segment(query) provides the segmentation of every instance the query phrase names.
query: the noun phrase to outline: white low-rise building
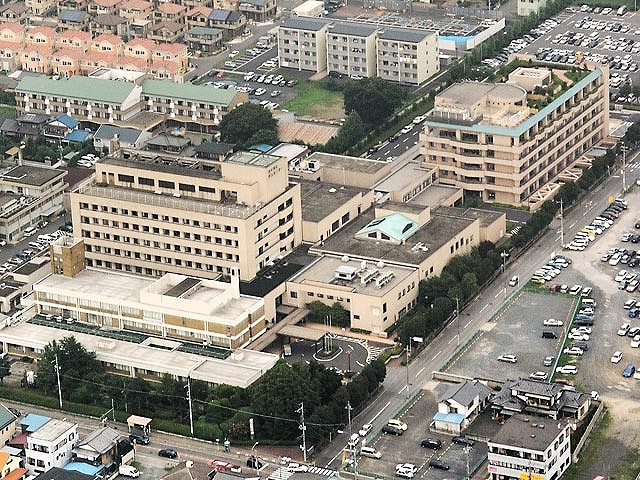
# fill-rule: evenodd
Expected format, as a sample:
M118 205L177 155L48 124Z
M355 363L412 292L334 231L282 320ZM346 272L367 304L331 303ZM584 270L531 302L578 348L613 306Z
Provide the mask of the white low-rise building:
M68 463L71 459L71 452L78 442L77 425L63 420L51 419L27 437L27 445L25 451L26 462L26 467L31 474L38 474L46 471L54 467L62 467Z

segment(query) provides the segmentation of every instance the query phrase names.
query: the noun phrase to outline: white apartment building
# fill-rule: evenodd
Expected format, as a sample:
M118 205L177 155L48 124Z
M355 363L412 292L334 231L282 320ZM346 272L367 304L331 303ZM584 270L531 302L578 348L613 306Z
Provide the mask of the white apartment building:
M329 21L325 19L316 18L294 17L286 20L278 29L278 54L280 66L298 70L312 71L317 73L327 70L327 33Z
M411 29L388 28L377 37L377 64L378 76L386 80L413 85L419 85L437 72L439 68L438 50L438 37L437 32Z
M30 474L40 474L54 467L64 467L71 459L71 452L78 442L77 425L63 420L51 419L27 437L27 445L25 450L26 466Z
M516 414L511 417L500 430L488 443L488 470L491 480L518 480L522 479L549 480L559 480L563 474L571 463L571 456L570 439L571 427L569 423L551 419L547 417L541 417Z
M353 77L375 77L377 73L376 50L376 38L379 28L371 25L363 25L355 23L337 23L330 26L327 35L327 68L329 72L334 72Z

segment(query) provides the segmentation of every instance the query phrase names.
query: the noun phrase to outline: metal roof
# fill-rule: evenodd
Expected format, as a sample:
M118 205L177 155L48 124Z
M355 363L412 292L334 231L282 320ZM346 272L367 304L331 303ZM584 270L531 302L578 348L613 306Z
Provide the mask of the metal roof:
M355 36L362 37L368 37L375 33L379 28L375 26L369 25L364 25L353 23L344 22L340 22L335 24L331 26L329 32L334 34Z
M208 18L211 20L218 21L225 21L229 16L231 12L228 10L219 9L215 9L210 13Z
M292 17L284 21L282 25L283 28L292 29L312 31L319 31L330 23L330 21L325 19L315 18Z
M65 10L60 13L60 20L70 22L77 23L81 23L87 14L86 12L79 10Z
M57 80L44 77L38 77L26 76L20 81L15 90L19 93L36 94L93 101L102 103L117 104L122 104L132 93L137 86L134 83L128 82L78 76L73 76L68 79L63 79Z
M406 28L398 29L388 28L378 37L383 40L391 40L414 43L423 41L425 38L436 34L436 32L426 30L408 29Z
M216 104L228 106L238 93L236 89L231 87L227 89L214 89L204 86L187 83L177 83L166 80L157 80L147 79L142 82L142 91L143 95L155 96L174 99L181 99L211 104Z

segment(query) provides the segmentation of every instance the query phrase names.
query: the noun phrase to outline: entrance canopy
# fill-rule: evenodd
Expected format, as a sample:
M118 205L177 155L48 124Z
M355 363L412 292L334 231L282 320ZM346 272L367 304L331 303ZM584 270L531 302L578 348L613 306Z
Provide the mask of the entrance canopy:
M316 342L320 341L324 337L326 333L322 331L306 327L302 327L297 325L287 325L281 329L278 333L280 335Z

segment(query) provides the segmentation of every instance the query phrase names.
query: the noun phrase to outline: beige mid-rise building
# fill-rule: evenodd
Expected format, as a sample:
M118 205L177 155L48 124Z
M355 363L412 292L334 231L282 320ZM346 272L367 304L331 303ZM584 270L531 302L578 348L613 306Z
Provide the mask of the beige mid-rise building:
M377 63L378 76L386 80L415 85L421 84L438 71L439 67L437 33L432 31L392 28L388 28L377 37Z
M336 72L347 76L364 77L375 77L377 73L376 50L376 37L379 29L375 26L352 23L337 23L329 27L327 34L327 68L329 72Z
M85 240L87 266L157 276L168 272L211 278L239 271L241 280L251 280L259 270L275 260L288 254L302 240L302 224L300 202L300 185L289 185L286 158L247 152L237 152L223 162L191 159L160 158L157 153L121 151L96 165L95 182L71 195L74 231Z
M280 66L300 70L319 72L325 71L327 67L327 32L330 21L323 19L299 17L287 19L278 29L278 54Z
M426 165L438 167L439 183L463 188L466 195L476 195L484 201L529 206L535 210L561 186L553 180L563 171L608 134L608 113L609 109L608 74L604 67L582 72L576 81L570 81L564 90L554 74L552 79L531 69L518 69L511 74L509 83L498 84L467 82L454 85L436 96L434 108L430 113L421 137ZM553 100L546 104L549 94L536 95L536 86L544 87L548 93L553 87ZM561 73L563 79L568 80L565 74Z

